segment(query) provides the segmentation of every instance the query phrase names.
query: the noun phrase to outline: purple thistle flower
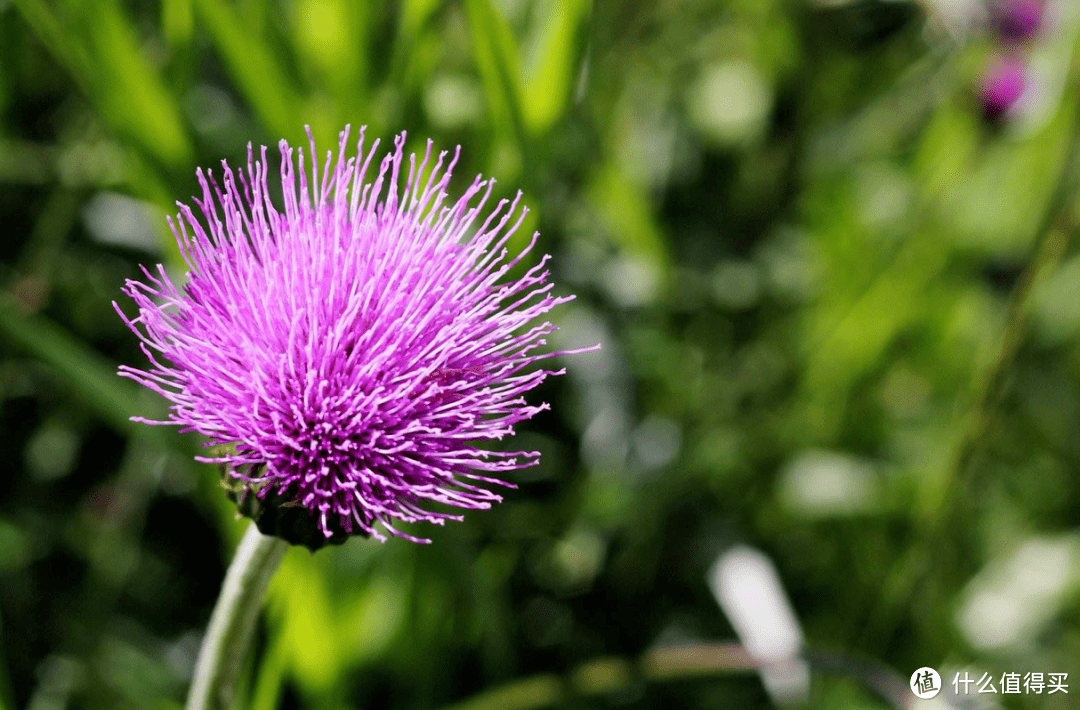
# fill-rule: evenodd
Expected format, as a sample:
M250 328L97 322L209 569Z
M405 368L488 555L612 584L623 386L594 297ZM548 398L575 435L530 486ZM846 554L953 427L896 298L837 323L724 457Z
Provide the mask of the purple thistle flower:
M1005 0L991 5L994 25L997 31L1005 40L1022 41L1029 39L1038 32L1042 23L1045 10L1045 0Z
M538 352L555 326L535 320L574 297L552 297L545 257L518 279L504 278L536 246L537 233L523 251L509 259L507 243L527 213L518 195L486 211L494 181L476 178L457 202L447 202L446 189L461 148L432 162L431 141L420 165L412 154L402 188L404 132L380 164L375 182L364 182L379 141L365 152L362 128L355 157L346 157L349 128L342 132L336 162L328 152L320 177L313 138L309 178L302 150L295 171L292 148L280 142L284 212L271 204L265 145L257 161L249 144L247 170L236 175L223 161L223 183L199 169L201 221L186 204L171 225L189 270L186 285L178 289L160 264L153 272L144 267L145 282L128 280L123 290L138 306L138 316L128 319L114 303L150 361L149 369L121 366L119 373L155 391L172 403L167 421L135 420L201 432L219 452L198 461L223 464L223 472L241 486L240 507L275 508L274 516L251 515L284 538L316 547L357 534L386 539L378 528L415 542L427 542L395 529L393 522L461 520L461 515L428 509L427 504L485 510L502 498L481 484L515 487L500 476L537 463L539 452L493 452L472 444L513 434L515 425L550 407L527 405L523 395L560 370L531 369L530 364L568 352Z
M1026 84L1026 68L1020 60L1007 56L1001 56L993 61L984 73L980 90L980 98L984 115L991 120L997 120L1003 117L1022 97Z

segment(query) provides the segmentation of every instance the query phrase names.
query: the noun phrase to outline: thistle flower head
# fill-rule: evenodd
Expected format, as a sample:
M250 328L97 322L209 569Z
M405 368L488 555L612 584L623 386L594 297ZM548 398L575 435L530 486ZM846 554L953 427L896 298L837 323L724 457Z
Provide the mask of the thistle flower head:
M521 252L511 256L507 245L526 214L518 196L491 206L493 181L476 178L457 201L445 193L459 153L443 153L403 156L404 133L373 170L379 142L365 148L362 128L355 156L347 156L348 128L344 129L336 158L329 152L320 169L312 139L309 176L303 154L280 142L283 210L271 203L266 147L256 159L250 146L246 170L235 173L224 161L222 181L199 170L202 197L193 199L202 217L184 203L171 225L189 271L184 286L176 285L160 264L123 288L139 310L133 318L119 314L138 336L149 363L146 369L122 366L119 373L157 392L170 402L168 420L143 422L174 425L205 435L215 454L198 460L221 464L242 507L264 529L313 548L357 534L385 539L383 532L420 542L393 526L397 522L460 520L445 508L486 509L502 498L486 486L507 486L501 475L537 463L539 453L491 451L477 444L514 434L514 427L549 406L527 404L523 395L559 371L531 366L560 353L541 350L555 326L539 318L572 297L553 297L544 258L515 278L509 274L536 245L537 234Z
M1042 24L1045 12L1045 0L1001 0L991 5L991 15L996 30L1002 38L1018 42L1028 40L1038 32Z
M1002 119L1022 99L1027 82L1027 69L1020 60L1009 56L1002 56L993 61L984 72L980 89L980 99L984 115L992 121Z

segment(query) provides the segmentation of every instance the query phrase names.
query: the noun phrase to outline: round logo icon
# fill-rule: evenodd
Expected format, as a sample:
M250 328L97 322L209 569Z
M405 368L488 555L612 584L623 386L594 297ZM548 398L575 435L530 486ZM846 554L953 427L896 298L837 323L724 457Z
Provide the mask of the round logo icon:
M928 667L922 667L915 671L910 678L909 685L914 695L921 699L928 699L933 698L938 695L941 689L941 677L935 669Z

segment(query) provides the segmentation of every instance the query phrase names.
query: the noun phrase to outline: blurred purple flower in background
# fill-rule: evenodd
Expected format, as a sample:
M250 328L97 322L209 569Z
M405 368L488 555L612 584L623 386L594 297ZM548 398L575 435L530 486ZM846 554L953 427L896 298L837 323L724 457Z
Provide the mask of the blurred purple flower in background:
M1016 41L1023 41L1029 39L1041 29L1045 7L1045 0L1006 0L992 4L991 13L994 28L1003 38Z
M186 204L172 226L190 273L185 287L177 288L161 266L144 272L145 282L128 280L123 291L138 305L138 316L124 319L141 340L150 368L121 367L121 374L163 395L172 405L166 422L205 435L218 454L198 460L219 463L240 491L238 501L263 531L315 548L357 534L386 539L379 529L416 542L424 541L395 529L392 521L441 523L461 516L427 508L430 503L462 509L485 509L502 498L481 484L505 485L502 474L538 463L538 452L491 452L470 443L512 435L516 424L549 407L527 405L523 395L559 371L528 367L560 353L540 351L555 326L537 319L573 297L553 297L544 258L515 279L505 277L536 245L537 233L521 252L509 259L507 245L526 214L518 196L485 211L495 181L476 178L458 201L448 202L445 190L459 155L432 158L431 141L419 165L415 154L403 165L404 133L380 163L375 182L364 182L379 141L365 151L362 128L355 157L346 158L348 128L341 133L337 159L328 154L320 172L312 139L310 176L301 150L295 171L292 148L281 141L284 212L271 203L265 147L237 177L225 163L223 183L200 170L202 222Z
M1004 55L993 60L984 72L980 89L980 100L984 114L991 119L1001 119L1020 100L1026 86L1026 67L1019 59Z

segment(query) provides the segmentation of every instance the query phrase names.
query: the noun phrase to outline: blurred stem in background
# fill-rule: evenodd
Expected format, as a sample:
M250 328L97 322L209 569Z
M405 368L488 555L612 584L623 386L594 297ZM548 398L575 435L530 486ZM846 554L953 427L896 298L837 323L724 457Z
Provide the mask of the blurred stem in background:
M187 710L226 710L231 704L236 680L247 656L255 625L267 587L288 547L287 543L281 539L263 535L253 522L248 528L238 547L228 570L200 650L186 706Z
M448 707L443 710L538 710L542 708L560 706L571 698L615 693L629 689L640 682L661 682L730 674L756 672L769 666L769 662L758 659L737 642L681 645L651 650L636 659L604 657L579 665L565 677L549 674L542 674L510 682ZM810 650L803 655L814 670L856 678L892 708L908 710L914 697L903 679L896 671L878 662L860 659L847 654L828 651Z
M1004 329L998 341L996 354L977 375L969 406L959 427L961 431L943 479L922 503L927 524L919 528L906 552L895 561L884 583L878 608L871 616L863 638L879 638L896 630L903 609L947 547L937 543L947 537L947 529L961 500L972 460L980 451L987 431L1003 395L1006 380L1023 340L1028 321L1031 296L1038 284L1048 278L1059 266L1078 227L1076 205L1080 188L1080 103L1072 99L1072 93L1080 84L1080 68L1075 53L1063 98L1066 109L1073 101L1071 137L1066 148L1064 164L1037 234L1035 251L1011 292Z

